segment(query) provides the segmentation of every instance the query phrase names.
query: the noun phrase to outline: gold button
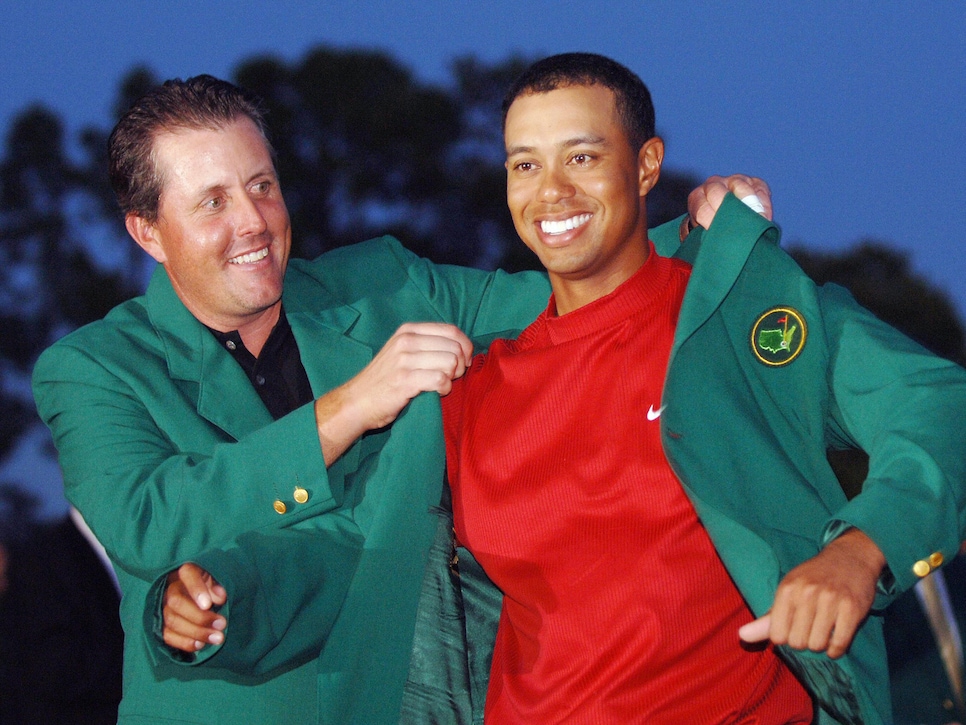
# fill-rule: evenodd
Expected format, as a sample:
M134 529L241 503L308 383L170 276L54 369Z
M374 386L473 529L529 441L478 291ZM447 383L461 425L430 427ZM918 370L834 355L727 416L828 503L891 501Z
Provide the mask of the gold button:
M933 568L937 568L941 566L944 560L943 554L938 551L930 555L928 559L929 565Z
M930 573L931 569L929 563L925 560L921 560L916 562L913 566L913 572L919 577L924 577Z
M307 490L299 486L295 486L293 497L295 501L300 504L304 504L308 501L309 497Z
M285 503L280 500L276 500L273 505L274 510L279 514L283 514L287 512L287 507Z

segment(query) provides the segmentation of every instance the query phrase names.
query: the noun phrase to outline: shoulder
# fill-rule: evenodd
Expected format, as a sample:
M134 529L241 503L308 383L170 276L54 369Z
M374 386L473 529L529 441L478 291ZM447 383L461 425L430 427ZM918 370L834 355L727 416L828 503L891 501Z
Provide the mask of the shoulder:
M375 277L398 274L420 258L408 250L396 239L390 236L383 236L355 244L344 246L327 252L312 260L295 259L290 262L289 271L299 275L307 276L320 283L330 284L342 281L364 282Z
M386 236L334 249L312 260L294 259L290 261L286 275L284 297L287 310L315 312L345 305L377 304L379 300L391 300L411 293L414 275L413 268L426 267L433 269L433 264L416 256L393 237Z
M161 341L148 316L143 297L136 297L117 306L102 319L88 324L65 335L45 350L38 359L34 367L33 378L35 382L63 376L72 366L83 365L86 359L98 366L106 366L111 361L120 359L143 360L161 352Z

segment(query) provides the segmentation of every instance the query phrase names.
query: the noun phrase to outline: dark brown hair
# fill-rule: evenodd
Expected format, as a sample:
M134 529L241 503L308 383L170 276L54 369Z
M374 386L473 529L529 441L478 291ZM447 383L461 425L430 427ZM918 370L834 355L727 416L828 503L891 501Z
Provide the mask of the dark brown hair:
M624 66L609 58L597 54L576 52L550 56L534 63L513 83L504 98L502 106L503 126L505 130L507 112L515 99L522 95L550 92L562 87L600 85L613 91L617 110L621 123L634 151L638 151L644 143L655 135L655 114L651 96L647 87L637 75Z
M255 95L228 82L205 74L186 79L175 79L167 81L142 96L119 120L108 140L110 182L123 214L134 213L152 222L156 221L163 182L153 154L154 140L159 134L178 129L221 129L242 117L252 119L264 138L270 150L261 102Z

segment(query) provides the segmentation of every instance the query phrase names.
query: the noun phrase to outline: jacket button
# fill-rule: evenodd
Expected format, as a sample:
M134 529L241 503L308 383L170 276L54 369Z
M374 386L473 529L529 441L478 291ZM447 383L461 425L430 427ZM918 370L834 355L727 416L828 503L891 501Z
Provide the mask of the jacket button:
M941 552L937 551L930 555L928 559L928 562L932 568L938 568L943 564L944 558Z
M302 504L306 503L309 499L309 495L306 489L296 485L293 495L294 499L297 503Z
M927 576L931 572L932 568L927 560L921 560L916 562L913 566L913 571L917 576L921 578Z
M286 513L287 507L285 503L280 500L276 500L273 505L274 510L280 515Z

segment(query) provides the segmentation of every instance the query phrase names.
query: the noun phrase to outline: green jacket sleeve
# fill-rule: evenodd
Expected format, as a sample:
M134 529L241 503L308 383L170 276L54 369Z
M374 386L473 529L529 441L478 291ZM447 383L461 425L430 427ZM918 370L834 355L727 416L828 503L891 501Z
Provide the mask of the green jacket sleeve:
M243 534L225 549L213 549L196 557L196 563L207 571L217 572L227 588L227 603L219 610L230 624L224 644L219 647L209 646L194 655L172 650L160 644L162 627L161 604L165 586L164 577L155 582L149 594L149 601L155 602L155 609L146 609L145 630L155 633L154 661L160 657L191 665L209 662L209 666L248 675L266 674L284 666L301 663L316 657L339 611L364 545L361 534L348 517L334 515L318 516L298 528L256 531Z
M501 271L492 272L446 265L436 265L428 260L418 257L396 243L390 246L416 287L424 292L428 302L440 311L442 319L455 325L476 341L487 344L498 337L514 337L527 326L546 308L551 290L546 274L541 272L524 272L511 274ZM679 248L680 217L650 230L649 235L661 256L672 256Z
M149 361L132 360L127 380L105 363L102 353L77 347L68 340L46 351L34 368L33 385L38 411L51 430L57 449L67 497L81 512L116 564L136 577L150 579L243 532L283 523L272 507L273 500L291 492L296 480L310 491L310 502L292 513L286 524L334 507L342 493L330 488L318 441L311 404L236 441L197 416L192 406L180 405L180 390L167 379L150 379ZM162 405L149 403L151 397L168 401ZM167 426L158 421L165 416L173 421Z
M458 327L475 341L486 344L499 337L514 337L534 320L546 307L550 294L549 280L544 272L524 272L509 274L501 270L492 272L448 265L437 265L424 258L420 258L398 244L390 247L404 268L415 289L425 296L427 303L437 310L441 319Z
M858 446L870 455L870 469L861 493L838 512L829 530L844 524L857 527L871 537L883 551L896 585L889 595L908 590L922 576L913 569L919 561L934 565L954 559L966 532L966 370L932 354L859 307L845 290L828 284L822 290L823 313L830 347L829 376L832 398L830 434L834 446ZM882 607L892 596L880 596L875 606Z

